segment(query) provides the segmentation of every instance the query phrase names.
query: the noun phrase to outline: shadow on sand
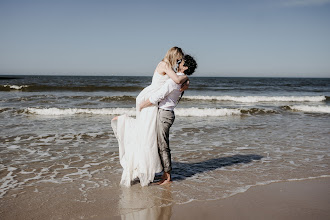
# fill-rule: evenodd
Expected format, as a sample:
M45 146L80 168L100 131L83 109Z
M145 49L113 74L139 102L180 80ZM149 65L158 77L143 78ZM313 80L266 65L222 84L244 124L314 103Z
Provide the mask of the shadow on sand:
M230 166L243 163L244 164L249 163L253 161L259 160L263 158L263 156L253 154L243 155L238 154L231 156L225 157L212 159L200 162L192 163L190 163L172 162L172 175L173 181L180 181L199 173L201 173L214 170L223 167Z

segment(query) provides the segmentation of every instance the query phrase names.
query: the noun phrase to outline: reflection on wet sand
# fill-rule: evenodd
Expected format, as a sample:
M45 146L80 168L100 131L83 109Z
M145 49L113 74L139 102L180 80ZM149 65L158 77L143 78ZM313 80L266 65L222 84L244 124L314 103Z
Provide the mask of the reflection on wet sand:
M170 219L172 215L172 210L173 202L171 185L162 186L158 186L142 187L136 185L130 188L122 187L121 190L121 197L119 203L119 209L122 219L128 220L135 219L157 219L166 220Z

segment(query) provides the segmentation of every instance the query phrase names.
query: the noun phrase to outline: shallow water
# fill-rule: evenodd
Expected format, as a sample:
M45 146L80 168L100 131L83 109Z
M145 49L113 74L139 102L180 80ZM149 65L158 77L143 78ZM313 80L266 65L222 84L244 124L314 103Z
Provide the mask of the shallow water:
M329 104L330 86L329 79L310 79L286 80L216 78L212 81L208 78L194 78L191 90L187 91L176 112L176 119L172 128L170 137L173 162L173 183L168 191L161 187L153 186L141 189L137 182L130 190L119 187L121 172L118 155L118 145L110 125L111 118L117 114L128 113L135 116L134 99L140 88L148 84L145 77L123 77L115 79L105 78L106 83L112 81L110 87L104 82L97 87L102 78L94 79L94 84L82 77L69 81L70 85L58 85L68 80L58 77L53 83L46 79L24 79L2 83L0 107L1 128L0 145L0 196L4 203L25 193L40 192L51 186L63 186L63 194L68 186L80 193L79 202L91 202L92 192L98 189L112 189L118 192L113 198L118 204L118 214L125 214L155 205L164 206L174 203L185 203L195 200L210 200L224 198L246 190L251 186L286 180L301 179L330 176L329 162L330 152L330 108ZM134 207L132 201L138 198L141 202L139 207ZM150 195L150 200L143 199L145 195ZM17 86L8 90L8 84ZM122 90L123 85L127 86Z

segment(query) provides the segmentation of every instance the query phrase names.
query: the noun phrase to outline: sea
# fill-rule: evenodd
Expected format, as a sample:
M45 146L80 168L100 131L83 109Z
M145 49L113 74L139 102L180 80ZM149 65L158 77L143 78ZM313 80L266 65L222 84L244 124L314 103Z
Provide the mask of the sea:
M245 191L254 186L283 181L293 181L317 178L330 177L330 78L266 78L212 77L190 77L190 85L175 110L176 118L170 132L170 143L173 165L172 177L173 181L169 191L160 186L141 187L137 180L129 190L119 185L122 169L119 162L118 144L111 127L111 119L117 115L126 114L135 118L135 98L143 88L151 84L152 76L0 76L0 202L0 208L5 208L4 203L14 204L20 197L47 194L51 188L56 187L58 193L76 192L74 201L82 203L97 203L99 199L90 197L95 190L107 192L111 189L108 197L116 204L114 214L125 215L158 206L164 206L200 201L223 199ZM165 195L166 199L162 201L161 196Z

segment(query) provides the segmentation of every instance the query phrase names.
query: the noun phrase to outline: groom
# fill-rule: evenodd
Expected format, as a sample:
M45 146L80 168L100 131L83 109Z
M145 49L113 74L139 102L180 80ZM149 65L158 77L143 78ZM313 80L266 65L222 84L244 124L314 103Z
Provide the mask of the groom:
M169 145L169 130L173 123L175 118L174 109L178 103L182 96L181 87L183 86L180 84L176 84L172 79L168 79L162 87L147 100L140 104L140 111L144 108L149 106L158 104L157 127L157 141L159 154L160 158L163 168L164 173L161 180L159 184L163 185L171 182L171 172L172 168L171 163L171 155ZM197 67L197 64L193 57L189 55L185 55L183 59L179 65L177 75L192 75Z

